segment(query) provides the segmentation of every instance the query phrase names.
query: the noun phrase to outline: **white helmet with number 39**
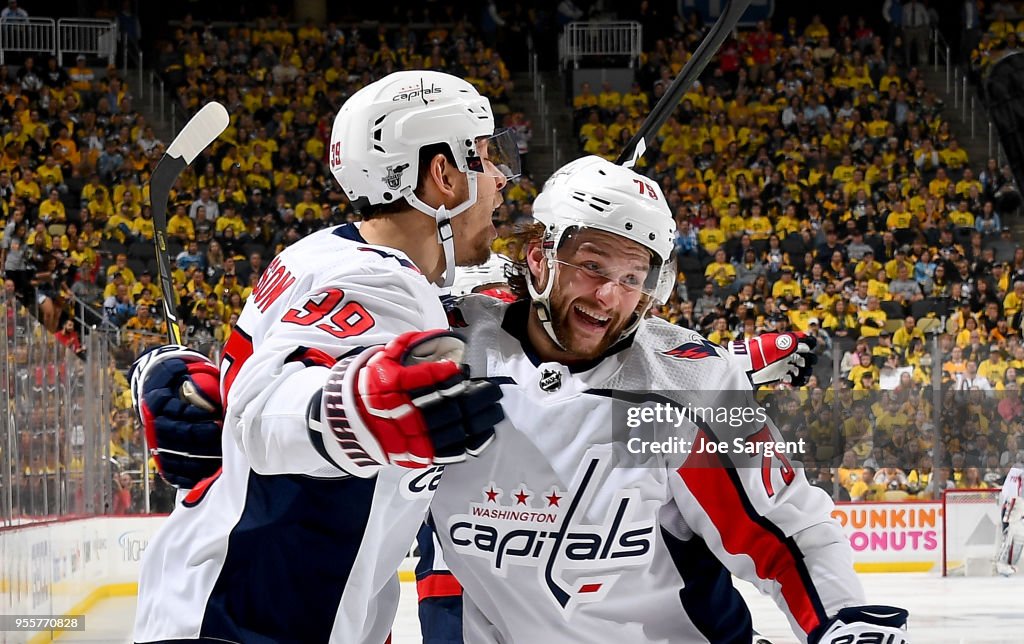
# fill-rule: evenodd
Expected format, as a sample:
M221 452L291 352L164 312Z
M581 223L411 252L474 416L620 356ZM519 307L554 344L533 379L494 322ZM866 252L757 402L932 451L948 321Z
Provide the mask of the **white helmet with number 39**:
M438 241L443 245L448 268L455 265L450 219L473 205L477 199L477 175L486 171L483 159L487 158L508 180L519 175L518 149L510 131L495 132L494 119L488 99L480 95L471 84L455 76L429 70L414 70L393 73L362 88L346 101L336 116L328 152L331 171L357 210L368 205L384 205L403 199L413 207L438 220ZM453 209L436 208L424 203L414 194L419 176L420 151L424 146L444 143L449 148L457 168L468 176L468 198ZM446 274L450 284L454 270L449 269Z
M646 296L632 321L623 329L620 338L629 337L654 303L667 301L675 281L675 264L672 254L675 230L675 223L665 197L657 183L633 171L596 156L587 156L565 165L549 178L533 206L533 217L544 226L543 248L550 276L542 291L538 291L532 280L527 280L529 291L545 331L556 344L561 347L551 323L550 298L558 266L556 254L569 235L581 229L591 228L615 234L639 244L651 252L651 267L641 289Z

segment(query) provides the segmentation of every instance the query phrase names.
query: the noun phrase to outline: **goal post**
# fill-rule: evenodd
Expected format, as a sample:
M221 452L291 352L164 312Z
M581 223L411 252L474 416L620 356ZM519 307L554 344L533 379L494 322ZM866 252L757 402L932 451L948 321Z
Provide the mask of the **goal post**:
M994 572L993 557L995 553L997 535L1001 534L999 511L997 504L1000 492L998 488L984 489L951 489L943 491L943 529L942 576L991 576Z

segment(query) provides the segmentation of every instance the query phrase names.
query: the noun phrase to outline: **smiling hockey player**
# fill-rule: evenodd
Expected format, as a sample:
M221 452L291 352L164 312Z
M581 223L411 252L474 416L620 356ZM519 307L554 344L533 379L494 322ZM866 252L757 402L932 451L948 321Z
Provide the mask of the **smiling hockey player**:
M459 306L460 334L467 339L466 361L476 374L502 386L506 420L497 426L494 446L478 458L447 467L432 501L428 529L421 534L420 613L425 642L674 642L751 643L751 615L731 583L730 573L752 582L776 601L801 641L813 643L906 642L906 610L867 605L852 566L852 551L838 524L830 518L832 501L783 456L708 453L708 446L738 434L749 444L780 439L770 422L735 428L704 419L678 427L670 437L690 441L690 453L636 456L627 449L615 405L657 403L688 392L711 401L750 399L746 366L698 334L644 315L671 283L663 272L672 246L673 221L660 189L639 174L592 156L568 164L551 178L533 207L538 226L524 235L525 274L511 285L522 300L509 304L478 295L465 298Z

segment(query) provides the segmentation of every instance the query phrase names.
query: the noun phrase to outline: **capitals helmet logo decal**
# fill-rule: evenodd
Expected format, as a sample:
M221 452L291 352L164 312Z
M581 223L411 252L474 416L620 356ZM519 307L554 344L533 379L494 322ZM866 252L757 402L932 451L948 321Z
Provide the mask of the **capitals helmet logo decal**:
M435 99L434 94L442 94L443 90L432 82L428 88L421 77L418 85L411 85L400 88L398 92L391 97L392 102L409 101L419 99L426 105Z
M497 576L506 577L511 566L535 567L540 587L567 619L579 605L603 600L627 569L648 566L653 560L657 509L647 508L636 488L617 489L609 503L603 519L592 525L586 522L586 516L611 465L611 451L592 448L577 470L567 491L546 488L536 493L522 482L507 492L492 482L481 490L480 502L470 502L468 514L454 514L447 520L447 535L455 552L486 560Z
M693 341L684 343L670 350L664 352L665 355L675 358L687 360L697 360L712 357L719 357L718 346L705 339L701 338L697 341Z

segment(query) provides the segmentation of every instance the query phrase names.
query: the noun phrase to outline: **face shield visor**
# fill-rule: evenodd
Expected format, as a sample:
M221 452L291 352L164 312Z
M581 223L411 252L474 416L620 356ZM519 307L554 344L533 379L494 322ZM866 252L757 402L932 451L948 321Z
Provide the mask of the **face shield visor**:
M513 131L509 129L500 129L490 136L476 138L476 154L467 158L467 167L471 171L496 178L504 178L506 184L519 178L521 171L521 165L517 142Z
M582 226L567 228L558 242L553 261L560 269L567 272L573 284L585 289L599 288L608 282L614 283L624 294L638 294L659 302L664 295L665 264L649 249L637 242L604 230Z

